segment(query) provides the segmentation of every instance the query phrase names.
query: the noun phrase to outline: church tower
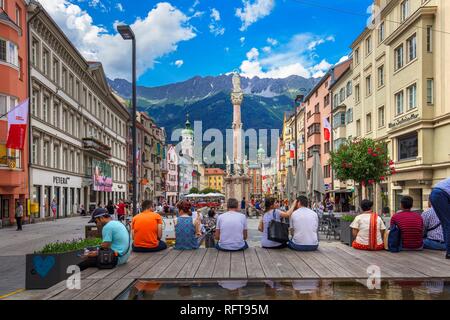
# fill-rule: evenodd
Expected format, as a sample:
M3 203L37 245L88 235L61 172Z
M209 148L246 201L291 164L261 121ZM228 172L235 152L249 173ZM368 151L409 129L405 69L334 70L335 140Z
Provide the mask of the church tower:
M189 120L189 114L187 114L186 118L185 129L182 130L182 138L181 147L182 153L184 156L188 156L192 158L194 158L194 132L191 126L191 124Z

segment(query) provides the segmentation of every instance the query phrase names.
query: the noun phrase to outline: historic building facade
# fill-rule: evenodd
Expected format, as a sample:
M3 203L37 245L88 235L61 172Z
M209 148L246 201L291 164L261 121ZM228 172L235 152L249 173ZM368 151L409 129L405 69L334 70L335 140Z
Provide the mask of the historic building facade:
M179 195L178 191L179 189L178 178L179 174L178 169L178 161L179 157L177 154L175 145L168 145L167 152L167 168L168 170L166 184L166 199L169 205L175 205L179 199Z
M0 124L0 224L10 224L14 222L14 215L17 199L22 202L26 211L29 197L28 161L29 157L29 145L27 140L23 151L6 148L8 131L7 114L19 103L28 98L28 71L27 66L28 60L27 47L27 12L25 0L0 1Z
M450 148L446 140L450 133L450 107L445 89L450 82L450 61L446 58L450 49L450 39L440 30L450 30L450 8L447 0L375 0L381 11L375 27L364 30L352 45L353 53L353 79L355 90L355 116L357 134L377 139L382 139L388 141L391 158L395 161L398 174L392 176L382 192L389 194L389 205L392 211L399 210L399 200L402 195L411 195L414 199L414 209L420 210L427 208L427 201L433 185L439 181L450 176Z
M128 110L112 93L106 81L105 75L101 64L97 62L87 62L62 32L45 10L39 5L29 14L36 14L31 26L29 43L30 49L31 81L31 126L32 160L31 171L32 201L40 207L38 217L45 218L53 216L51 209L52 201L57 205L56 217L66 217L76 213L80 204L84 204L87 209L100 203L105 204L109 201L127 197L127 174L126 157Z

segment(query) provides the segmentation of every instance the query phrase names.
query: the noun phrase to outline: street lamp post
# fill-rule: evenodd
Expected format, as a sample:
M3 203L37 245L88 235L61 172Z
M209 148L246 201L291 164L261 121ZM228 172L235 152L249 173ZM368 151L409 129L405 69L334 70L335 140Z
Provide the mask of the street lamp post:
M132 171L133 175L132 179L133 187L132 204L133 202L133 217L137 214L137 159L136 155L137 153L137 143L136 120L137 107L136 90L136 41L134 33L129 25L118 25L117 30L124 40L132 40L132 110L131 114L132 120L132 145L133 169Z

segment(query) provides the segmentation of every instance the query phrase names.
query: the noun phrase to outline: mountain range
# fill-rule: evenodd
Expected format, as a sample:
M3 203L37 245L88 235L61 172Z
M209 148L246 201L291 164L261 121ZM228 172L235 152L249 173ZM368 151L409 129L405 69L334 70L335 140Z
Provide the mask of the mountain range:
M197 76L185 81L156 87L137 86L138 106L139 111L146 111L156 122L160 126L165 128L167 133L167 139L169 142L173 130L184 126L187 113L191 122L202 121L203 130L214 128L218 129L222 132L231 127L233 112L230 96L232 89L232 75L221 75L204 77ZM319 80L312 78L308 79L294 75L283 79L255 78L242 78L241 83L244 93L244 99L241 110L244 129L282 129L284 112L293 110L295 97L299 94L307 94ZM131 99L132 86L129 81L121 79L107 79L110 86L116 93L125 99Z

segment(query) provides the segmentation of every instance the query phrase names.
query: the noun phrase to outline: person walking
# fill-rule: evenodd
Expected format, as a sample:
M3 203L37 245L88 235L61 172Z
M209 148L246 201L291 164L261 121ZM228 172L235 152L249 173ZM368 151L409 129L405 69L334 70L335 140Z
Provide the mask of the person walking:
M446 248L446 259L450 259L450 209L449 211L450 203L450 178L447 178L434 186L430 196L430 201L434 210L440 221L442 226L444 239Z
M51 209L53 214L53 219L56 220L57 216L57 204L56 199L55 197L52 201L51 205Z
M106 208L108 212L108 214L112 217L116 216L115 215L115 207L112 200L109 200L107 205Z
M15 212L15 216L17 227L17 231L22 231L22 227L23 211L23 206L21 202L19 201L17 201Z

